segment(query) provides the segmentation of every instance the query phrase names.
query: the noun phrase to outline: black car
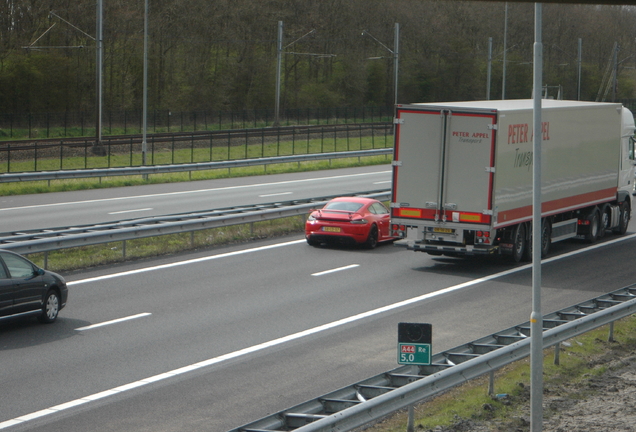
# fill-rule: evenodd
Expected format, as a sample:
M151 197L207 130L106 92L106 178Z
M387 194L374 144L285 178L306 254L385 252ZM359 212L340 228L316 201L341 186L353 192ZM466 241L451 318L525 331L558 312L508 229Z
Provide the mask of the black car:
M9 251L0 250L0 319L13 316L31 314L37 314L39 320L44 323L51 323L55 321L60 310L66 305L68 294L67 286L63 277L55 273L40 268L22 256Z

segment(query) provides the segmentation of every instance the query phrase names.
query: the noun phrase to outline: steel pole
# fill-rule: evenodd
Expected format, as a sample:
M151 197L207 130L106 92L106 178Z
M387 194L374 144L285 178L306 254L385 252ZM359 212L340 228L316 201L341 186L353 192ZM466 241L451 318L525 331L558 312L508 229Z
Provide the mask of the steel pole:
M97 87L96 104L97 115L96 122L96 145L98 148L101 144L102 138L102 86L103 78L102 80L103 39L102 35L103 19L103 0L97 0L96 34L96 83Z
M506 60L507 52L507 38L508 16L508 4L506 1L505 6L504 39L503 60L502 83L502 95L501 99L505 101L506 79L506 66L507 58Z
M276 82L276 90L275 111L274 126L280 126L280 104L281 82L282 53L283 33L283 21L279 21L278 24L277 51L277 59Z
M578 37L578 62L577 60L578 66L577 87L577 100L581 100L581 79L582 57L582 39Z
M491 86L491 82L492 60L492 44L493 40L492 37L489 37L488 44L488 54L487 75L487 91L486 100L490 100Z
M399 23L395 23L394 48L393 55L394 53L394 106L397 106L398 102L398 80L399 58L399 34L400 30L399 27Z
M535 3L535 34L533 72L534 77L533 110L533 194L532 261L532 311L530 320L531 332L531 351L530 355L531 367L531 432L538 432L542 431L543 355L543 320L541 312L541 248L542 240L541 205L542 201L541 196L541 163L542 123L541 108L543 55L542 32L542 3Z
M618 69L618 60L617 56L619 48L618 44L616 44L615 47L613 54L613 68L614 74L613 72L612 94L612 102L616 102L617 79Z
M144 21L144 44L143 67L143 127L142 150L142 165L146 165L147 159L147 112L148 98L147 94L148 80L148 8L148 0L145 0Z

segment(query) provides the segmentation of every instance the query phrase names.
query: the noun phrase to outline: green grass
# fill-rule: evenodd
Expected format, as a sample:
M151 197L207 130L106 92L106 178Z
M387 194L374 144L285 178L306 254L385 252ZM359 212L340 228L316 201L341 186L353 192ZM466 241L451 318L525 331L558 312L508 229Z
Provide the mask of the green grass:
M529 358L508 365L495 373L495 393L507 395L503 398L493 398L488 395L488 376L480 377L433 398L415 407L415 429L424 431L433 430L438 426L449 427L465 420L494 424L493 431L524 430L518 429L521 417L529 408L530 368ZM544 394L562 392L564 388L570 389L567 396L572 399L582 399L594 393L593 387L586 385L588 381L605 373L610 367L610 362L632 352L636 347L636 315L615 322L614 335L615 342L608 342L608 325L577 337L560 346L560 365L554 365L554 348L544 350L543 376ZM365 431L370 432L406 432L407 417L406 413L400 412ZM544 410L544 418L556 413L549 410Z

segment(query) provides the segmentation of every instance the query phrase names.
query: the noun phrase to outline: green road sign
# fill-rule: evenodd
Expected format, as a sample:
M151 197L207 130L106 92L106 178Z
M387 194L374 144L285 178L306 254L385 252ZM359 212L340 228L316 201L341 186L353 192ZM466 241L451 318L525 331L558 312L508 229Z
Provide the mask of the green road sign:
M398 364L409 365L430 365L431 361L431 344L411 343L398 343Z

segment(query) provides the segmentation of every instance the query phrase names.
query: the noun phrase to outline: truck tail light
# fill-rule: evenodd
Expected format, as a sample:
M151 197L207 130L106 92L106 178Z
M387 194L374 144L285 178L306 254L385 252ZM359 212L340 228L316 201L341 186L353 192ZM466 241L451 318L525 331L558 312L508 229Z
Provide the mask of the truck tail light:
M392 224L391 227L392 235L395 236L399 236L404 237L405 232L406 230L406 226L404 225L396 224Z
M490 243L490 232L488 231L476 231L476 239L475 241L477 244Z

